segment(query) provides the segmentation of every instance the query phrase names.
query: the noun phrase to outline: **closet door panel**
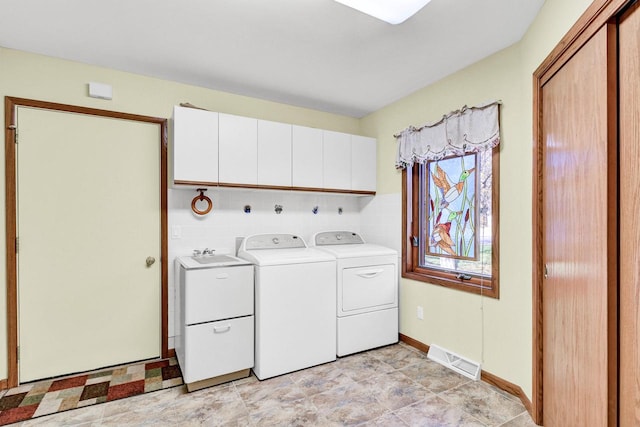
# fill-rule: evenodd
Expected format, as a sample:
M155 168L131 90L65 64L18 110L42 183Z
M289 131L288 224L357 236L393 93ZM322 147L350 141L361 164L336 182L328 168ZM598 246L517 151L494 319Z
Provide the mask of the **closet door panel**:
M546 267L546 277L543 282L543 349L544 426L608 426L609 376L609 278L608 263L611 239L616 239L616 235L608 235L611 208L608 196L609 96L608 29L606 25L572 57L542 88L544 160L542 169L544 218L543 257Z
M640 211L640 174L638 174L638 164L640 160L640 7L637 3L621 20L619 27L619 94L620 128L619 132L620 148L620 309L620 427L640 426L640 350L639 346L640 328L640 222L638 218Z

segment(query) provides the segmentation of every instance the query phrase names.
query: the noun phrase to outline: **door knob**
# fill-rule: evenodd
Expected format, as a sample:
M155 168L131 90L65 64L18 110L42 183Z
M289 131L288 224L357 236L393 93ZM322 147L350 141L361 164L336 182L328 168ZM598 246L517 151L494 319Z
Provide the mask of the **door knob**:
M154 264L156 260L155 259L155 258L150 256L146 258L146 263L147 267L149 267Z

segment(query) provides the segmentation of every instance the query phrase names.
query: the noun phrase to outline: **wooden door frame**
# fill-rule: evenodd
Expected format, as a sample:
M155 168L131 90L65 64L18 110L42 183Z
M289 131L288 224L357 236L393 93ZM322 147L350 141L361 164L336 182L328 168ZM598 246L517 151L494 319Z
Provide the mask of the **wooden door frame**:
M18 383L18 365L17 350L18 346L17 273L16 241L17 231L16 199L17 195L16 178L16 155L15 140L17 124L16 119L17 107L28 107L134 121L156 124L160 126L160 209L161 243L161 352L162 358L169 357L168 342L168 253L167 218L167 119L85 107L28 99L6 96L5 101L5 183L6 217L7 313L7 334L8 370L7 387L16 387Z
M533 249L532 276L533 354L532 360L533 364L532 417L537 424L541 424L543 419L543 285L544 255L543 251L544 235L544 206L543 201L544 183L542 174L544 161L544 150L542 114L542 88L565 63L600 29L608 23L615 23L620 12L635 0L594 0L594 1L536 70L533 75L533 136L532 241ZM610 377L608 388L608 401L609 425L617 425L618 364L617 319L618 304L617 278L608 282L608 370ZM611 171L607 185L608 197L617 202L617 150L608 150L607 168ZM617 105L610 105L608 107L608 139L610 144L617 144ZM607 269L617 275L617 256L611 256L607 261ZM611 77L607 83L609 93L617 93L617 79ZM608 246L610 253L617 254L617 239L612 239ZM617 227L617 206L607 214L614 217L613 228ZM618 59L615 54L609 56L609 61ZM610 97L609 102L617 102L617 97ZM616 26L612 25L610 31L616 31ZM610 67L617 64L609 62ZM616 45L609 48L616 49Z

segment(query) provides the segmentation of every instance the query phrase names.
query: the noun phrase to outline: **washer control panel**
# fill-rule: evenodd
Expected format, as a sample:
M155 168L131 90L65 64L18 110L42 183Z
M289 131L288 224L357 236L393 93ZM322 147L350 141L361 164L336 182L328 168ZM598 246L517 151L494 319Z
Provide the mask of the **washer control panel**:
M297 235L287 234L263 234L259 235L248 236L243 243L244 250L273 249L305 248L307 246L303 239Z
M318 246L331 245L354 244L363 244L365 243L361 236L355 232L343 231L331 231L327 232L317 233L314 237L315 245Z

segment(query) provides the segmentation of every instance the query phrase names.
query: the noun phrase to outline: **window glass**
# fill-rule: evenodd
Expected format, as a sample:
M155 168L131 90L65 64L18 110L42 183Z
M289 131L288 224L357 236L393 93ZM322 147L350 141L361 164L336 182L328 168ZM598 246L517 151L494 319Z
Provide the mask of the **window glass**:
M497 190L493 180L498 168L498 148L495 149L416 164L405 172L412 180L412 185L405 186L407 204L405 210L413 220L407 229L410 234L407 238L404 272L406 277L498 297L497 262L497 242L493 241L497 226Z

